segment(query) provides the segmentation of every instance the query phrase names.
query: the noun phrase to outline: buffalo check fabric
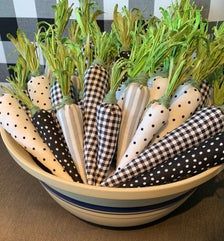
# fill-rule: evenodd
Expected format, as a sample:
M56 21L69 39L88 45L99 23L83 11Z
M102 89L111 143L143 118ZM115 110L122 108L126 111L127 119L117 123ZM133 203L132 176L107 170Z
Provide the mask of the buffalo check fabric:
M92 185L95 184L95 174L97 163L97 152L98 148L97 129L97 120L96 122L97 114L97 106L101 104L108 90L108 84L109 76L106 70L103 66L99 65L93 65L85 72L84 83L84 97L83 101L84 115L84 157L88 184Z
M63 97L62 91L60 86L58 82L56 80L53 85L51 87L50 91L52 106L55 107L59 106L62 103ZM72 83L71 84L70 89L70 93L71 97L74 101L76 104L77 100L77 96L75 92L76 92L76 90Z
M95 174L96 184L100 184L105 178L108 174L111 164L113 158L116 150L119 133L120 126L121 122L122 114L120 107L118 105L109 103L101 103L97 108L97 122L98 144L97 165L96 176Z
M34 39L34 34L36 30L37 23L44 20L52 24L54 15L51 5L55 5L58 0L1 0L0 3L0 81L4 82L9 73L8 72L8 66L16 64L17 54L12 45L8 40L6 35L9 33L15 35L17 28L20 28L24 30L30 39ZM142 10L145 17L153 15L160 16L159 10L160 6L165 8L171 4L172 0L94 0L98 6L104 13L98 20L101 29L107 30L110 28L113 16L113 8L115 4L118 4L120 10L125 4L129 9L138 8ZM211 26L213 26L219 21L224 21L224 1L220 0L194 0L198 6L203 7L203 13L205 18L209 21ZM74 3L74 7L78 7L78 0L69 0L69 3ZM71 17L73 20L75 17L74 12ZM40 64L44 65L43 59Z
M206 107L201 110L195 113L189 120L173 131L168 134L162 139L158 142L146 148L138 157L133 160L125 167L115 173L102 183L103 186L108 186L113 187L125 182L130 179L140 174L150 170L163 162L164 162L178 154L192 147L198 145L202 141L214 135L219 133L223 130L224 126L224 115L221 110L215 107Z
M137 176L134 178L124 183L122 183L118 186L125 188L144 187L149 186L160 185L174 182L182 180L194 176L203 172L213 167L224 163L224 133L222 132L202 142L197 146L186 151L163 163L150 171Z

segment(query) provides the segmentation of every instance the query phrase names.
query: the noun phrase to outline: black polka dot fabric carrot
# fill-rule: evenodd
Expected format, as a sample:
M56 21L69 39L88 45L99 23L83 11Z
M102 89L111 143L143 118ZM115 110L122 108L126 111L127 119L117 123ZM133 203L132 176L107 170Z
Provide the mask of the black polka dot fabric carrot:
M201 104L205 103L206 99L206 95L203 96L200 91L200 86L202 85L203 81L209 78L213 72L223 65L223 53L224 49L223 44L223 26L215 27L214 32L214 39L209 42L209 46L210 50L208 55L206 48L202 51L197 54L199 55L192 59L192 63L191 80L183 85L179 87L176 94L174 95L169 108L169 118L165 127L158 133L158 137L153 141L156 142L168 133L176 128L186 121L194 112ZM206 88L207 94L209 94L209 88Z
M94 44L95 48L95 54L96 60L87 70L84 77L84 96L83 100L84 114L84 158L88 184L93 185L95 184L95 173L97 165L98 142L97 125L97 106L102 104L109 87L109 74L104 66L107 62L108 58L110 55L111 47L113 47L112 40L112 35L105 33L98 33L95 40Z
M39 76L32 76L30 80L29 80L27 84L27 88L30 98L34 105L38 106L39 108L44 110L48 110L52 108L51 102L50 91L50 79L43 75Z
M27 95L24 94L22 90L20 90L16 82L8 78L11 88L7 90L15 95L15 97L21 101L30 109L31 115L31 119L38 132L44 141L52 151L56 158L62 166L65 171L71 176L74 181L78 182L82 182L82 181L69 152L67 147L64 142L64 138L58 128L54 116L49 112L38 107L34 105ZM14 77L19 79L19 76Z
M64 170L60 163L59 163L46 143L44 143L37 131L33 125L25 111L22 108L17 101L12 95L8 94L4 94L4 95L0 97L0 124L12 137L17 142L27 150L31 154L35 157L55 175L63 179L68 181L72 181L71 176L66 172Z
M17 38L15 38L10 34L8 34L8 37L14 45L20 54L26 61L26 69L30 71L31 77L27 84L27 91L33 103L41 109L43 109L47 110L51 108L50 91L50 79L45 76L41 75L40 74L40 62L37 53L36 48L38 47L32 42L30 42L25 34L25 33L18 29L17 34Z
M86 183L85 165L84 161L83 152L83 120L82 113L80 109L72 97L71 92L72 87L71 79L75 71L76 66L71 50L64 44L56 38L54 30L51 26L49 28L46 41L40 42L39 44L47 61L48 65L52 72L54 83L51 90L51 99L54 111L56 109L56 116L61 128L64 138L76 167L84 183ZM54 47L52 50L52 45Z
M126 65L126 62L121 60L114 63L113 65L109 82L110 82L110 90L105 97L103 103L97 106L97 134L98 142L97 165L95 179L96 185L99 185L105 178L108 174L112 160L114 156L116 150L118 137L122 116L122 112L120 108L117 104L115 94L118 87L123 77L127 73L126 69L122 71L122 67Z
M119 185L121 187L131 188L132 187L143 187L157 185L161 185L178 181L194 176L203 172L213 167L224 163L224 133L222 132L202 142L197 146L193 148L187 150L160 165L148 172L143 173L128 181Z
M189 119L183 124L179 127L168 134L162 139L158 142L148 147L138 156L130 162L127 166L122 169L118 171L108 178L101 184L104 186L109 186L113 187L125 182L141 174L152 169L180 153L197 145L202 141L207 139L210 137L219 133L223 130L224 126L224 115L220 109L216 107L206 107L201 110L197 112Z
M185 49L179 49L180 52L177 51L177 54L171 58L170 63L170 70L169 83L166 91L162 98L155 101L147 107L135 133L132 138L123 155L117 167L117 170L121 169L126 166L129 162L138 156L151 141L157 133L166 123L169 117L169 108L168 110L169 103L169 99L179 82L183 80L181 76L185 70L184 66L185 64L185 58L187 57L184 53L191 56L192 52Z

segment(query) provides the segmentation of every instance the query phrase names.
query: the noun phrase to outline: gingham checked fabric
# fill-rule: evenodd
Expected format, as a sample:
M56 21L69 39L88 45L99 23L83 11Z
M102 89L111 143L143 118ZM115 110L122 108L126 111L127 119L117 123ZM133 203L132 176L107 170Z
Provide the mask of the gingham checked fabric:
M102 185L107 186L115 186L132 178L140 174L150 170L163 162L164 162L178 154L194 146L198 145L201 141L221 132L224 127L224 115L221 110L215 107L206 107L194 114L189 120L179 127L165 136L165 137L158 142L147 148L136 158L130 162L127 166L122 169L117 171L114 175L110 176Z
M54 107L60 105L62 102L63 96L60 85L59 84L56 80L53 85L51 87L50 91L52 106ZM76 104L77 101L77 97L75 93L75 88L72 83L70 89L70 91L71 98L75 101Z
M98 147L97 130L97 120L96 122L97 114L97 106L101 104L107 92L108 88L108 83L109 77L107 72L102 66L98 65L93 65L86 71L84 79L84 97L83 101L84 111L84 157L88 184L93 185L95 184L95 174L97 162L97 151Z
M8 75L8 71L7 69L10 64L13 65L16 63L17 55L12 45L8 40L6 36L8 32L15 34L18 27L25 31L30 39L33 39L37 23L44 20L50 23L53 23L54 14L51 6L56 4L57 0L0 0L0 81L4 81ZM160 6L165 8L171 4L172 0L93 0L98 4L99 8L105 13L99 17L98 22L101 28L105 30L109 29L113 18L113 8L115 4L118 4L120 10L125 4L129 9L138 8L142 10L145 17L152 15L160 16L159 10ZM194 0L198 6L203 6L203 13L205 18L210 22L210 26L214 26L217 21L224 21L224 0ZM74 3L74 7L78 7L78 0L69 0L69 3ZM41 56L41 65L44 65L44 61ZM74 12L71 17L73 20L75 17Z
M201 101L196 111L200 110L203 107L205 107L208 101L208 100L211 96L211 89L210 85L206 82L203 82L201 85L200 89L201 97Z
M115 104L106 103L100 104L97 108L97 122L98 144L97 165L96 176L95 174L96 184L100 184L106 177L109 171L110 167L110 165L114 156L116 149L119 132L120 125L122 116L121 110L119 106Z
M129 181L120 184L119 186L125 188L144 187L149 186L160 185L174 182L178 181L194 176L207 170L213 167L224 163L224 133L222 132L202 142L197 146L179 154L173 158L159 165L152 170L139 175Z

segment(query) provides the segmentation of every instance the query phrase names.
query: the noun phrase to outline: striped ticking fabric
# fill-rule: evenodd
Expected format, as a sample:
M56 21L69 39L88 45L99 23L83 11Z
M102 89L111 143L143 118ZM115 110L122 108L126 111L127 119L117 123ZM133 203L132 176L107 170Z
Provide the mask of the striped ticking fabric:
M15 35L17 27L23 29L27 34L30 39L33 39L37 23L44 20L52 23L54 15L51 7L58 1L56 0L1 0L0 3L0 81L3 82L8 75L8 69L9 65L13 65L16 63L17 55L12 45L8 40L6 35L10 32L11 34ZM94 0L98 5L100 9L104 11L103 15L99 17L98 22L102 30L106 30L110 29L114 5L118 3L121 9L125 4L130 9L137 7L143 11L145 17L152 15L160 16L159 10L160 6L166 8L173 0L100 0ZM224 20L224 0L194 0L199 6L203 6L203 13L205 18L210 22L210 26L214 26L219 22ZM69 0L69 3L74 3L74 7L78 7L78 0ZM41 65L44 65L44 61L41 55L40 57ZM74 13L71 18L75 18Z

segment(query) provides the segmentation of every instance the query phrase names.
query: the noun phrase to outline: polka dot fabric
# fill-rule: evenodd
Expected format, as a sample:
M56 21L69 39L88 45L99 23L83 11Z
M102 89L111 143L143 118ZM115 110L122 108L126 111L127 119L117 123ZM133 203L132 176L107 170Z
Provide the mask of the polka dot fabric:
M172 131L178 127L185 122L194 113L198 106L201 100L201 93L194 87L190 84L186 84L179 87L173 97L171 101L171 105L169 107L169 117L167 121L167 123L162 130L158 133L157 132L156 138L153 143L155 143L168 133Z
M86 71L84 79L84 98L83 102L84 110L84 157L88 184L93 185L95 184L95 174L97 163L97 152L98 148L97 129L97 106L101 104L108 90L108 85L109 77L107 72L102 66L98 65L93 65Z
M164 78L160 76L156 76L158 77L153 77L149 79L148 83L149 91L150 101L154 101L160 99L164 94L167 88L168 84L168 78Z
M14 97L8 94L4 94L4 95L0 97L0 124L15 140L17 142L27 150L31 155L35 157L55 175L63 179L68 181L72 181L72 178L66 173L49 148L43 141L32 123L26 113L19 104Z
M40 110L33 116L32 121L37 130L44 141L52 151L54 155L57 159L63 168L72 178L75 182L82 182L82 181L74 163L67 147L64 142L64 138L57 127L57 123L55 121L54 117L48 112L44 110Z
M50 87L50 80L44 76L40 76L36 77L33 77L29 80L27 84L27 88L30 98L34 105L38 106L41 109L47 110L51 109L52 105L51 107Z
M104 180L108 173L110 168L110 165L114 156L116 149L119 132L120 125L122 116L121 110L119 106L115 104L103 103L104 104L100 104L97 108L97 131L98 143L97 164L97 168L95 178L96 180L96 184L99 184Z
M221 132L224 128L224 115L220 109L215 107L207 107L197 112L186 122L176 129L168 134L162 139L158 142L152 145L147 148L136 158L131 161L127 166L110 176L106 181L101 184L104 186L116 186L143 173L152 169L180 153L199 144L199 143L208 138Z
M208 169L213 167L224 163L224 131L204 141L197 146L186 151L182 153L167 161L153 169L149 172L146 172L130 180L125 183L121 183L119 186L124 188L141 187L166 184L182 180L196 175Z
M119 164L117 168L118 170L121 169L127 165L128 163L139 155L151 141L152 139L161 128L162 127L166 124L169 114L169 110L164 106L159 103L155 102L146 110L140 123L132 139Z

